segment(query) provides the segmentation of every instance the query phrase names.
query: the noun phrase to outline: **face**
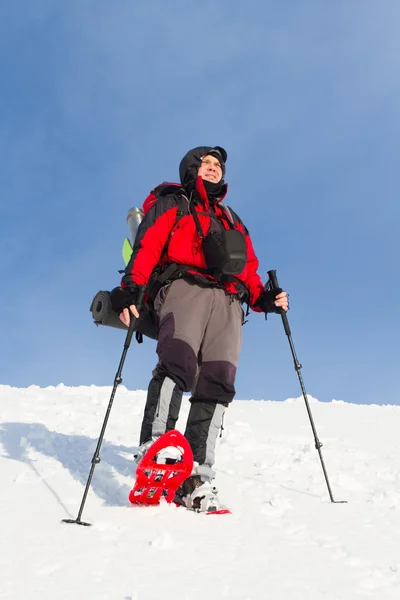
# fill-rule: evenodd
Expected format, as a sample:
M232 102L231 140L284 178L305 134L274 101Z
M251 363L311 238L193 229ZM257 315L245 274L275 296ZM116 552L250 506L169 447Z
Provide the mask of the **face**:
M211 155L207 155L202 157L201 165L198 171L198 176L201 176L203 180L209 181L213 183L217 183L221 180L222 176L222 168L220 163L217 158Z

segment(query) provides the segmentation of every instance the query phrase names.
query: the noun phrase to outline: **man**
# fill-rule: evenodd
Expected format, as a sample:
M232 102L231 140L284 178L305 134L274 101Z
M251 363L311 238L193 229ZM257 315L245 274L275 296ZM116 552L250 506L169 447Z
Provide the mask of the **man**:
M244 321L242 303L246 302L254 311L269 313L288 310L288 296L283 290L265 291L257 271L258 263L248 231L237 215L221 203L228 190L224 179L227 154L222 147L197 147L186 154L180 165L181 188L177 187L152 206L139 228L132 255L119 289L112 296L113 307L127 326L131 315L139 316L136 304L141 289L148 284L156 266L161 265L158 273L163 284L154 299L154 306L158 319L158 362L149 385L140 438L139 459L156 437L173 428L178 418L183 392L192 391L191 404L185 432L194 454L195 470L178 491L182 502L188 507L203 511L218 509L219 500L211 483L215 475L213 468L215 446L225 410L235 395L234 384L241 346L241 328Z

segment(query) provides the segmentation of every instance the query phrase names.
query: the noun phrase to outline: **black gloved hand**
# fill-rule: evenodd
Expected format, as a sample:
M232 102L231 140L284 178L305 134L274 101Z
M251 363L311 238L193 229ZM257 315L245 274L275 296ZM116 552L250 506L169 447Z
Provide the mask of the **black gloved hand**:
M119 314L126 308L128 308L132 305L136 305L139 293L139 286L136 287L136 289L131 287L128 291L128 288L123 288L119 286L113 289L110 293L110 298L111 304L113 311Z
M271 290L266 290L261 293L254 306L261 309L265 313L280 313L280 308L276 306L274 302L276 298L283 290L280 288L276 288Z

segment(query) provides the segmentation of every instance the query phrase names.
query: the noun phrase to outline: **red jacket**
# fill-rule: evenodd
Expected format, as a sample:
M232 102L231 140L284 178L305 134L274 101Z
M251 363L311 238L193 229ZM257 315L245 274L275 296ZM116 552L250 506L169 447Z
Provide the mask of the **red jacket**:
M128 288L133 284L146 286L154 269L158 264L173 263L194 268L186 271L185 277L193 276L197 278L201 277L205 281L209 281L210 285L218 285L217 280L210 275L196 271L196 268L206 270L206 264L202 247L202 241L196 227L194 217L189 212L178 219L178 212L183 204L178 192L169 194L156 202L146 214L138 231L131 258L126 268L121 285ZM223 285L228 293L237 294L243 290L242 281L249 294L249 303L252 308L264 288L257 271L259 263L254 251L250 236L245 226L235 213L229 209L234 218L234 227L243 233L245 237L247 250L247 264L243 271L235 277L240 281L224 282ZM205 213L210 213L209 200L200 176L196 182L197 197L200 201L195 206L203 233L207 235L210 225L210 215ZM214 213L226 229L230 228L227 219L227 212L218 202L214 204Z

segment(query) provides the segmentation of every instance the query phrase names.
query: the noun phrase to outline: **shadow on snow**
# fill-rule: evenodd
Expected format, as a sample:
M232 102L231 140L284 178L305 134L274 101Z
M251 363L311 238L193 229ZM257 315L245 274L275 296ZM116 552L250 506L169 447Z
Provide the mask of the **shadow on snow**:
M82 484L82 493L87 480L98 440L79 435L68 435L49 430L42 424L9 423L3 423L0 427L0 439L8 458L21 461L26 464L32 469L67 512L69 512L61 500L63 490L55 489L49 485L48 478L39 473L40 464L38 460L29 456L32 451L36 452L59 461L63 467L69 471L73 478ZM104 440L100 452L101 462L96 466L90 488L109 506L129 506L128 495L134 482L136 464L132 458L138 447L131 447L120 445L115 445ZM121 484L116 477L117 473L132 480L131 486Z

